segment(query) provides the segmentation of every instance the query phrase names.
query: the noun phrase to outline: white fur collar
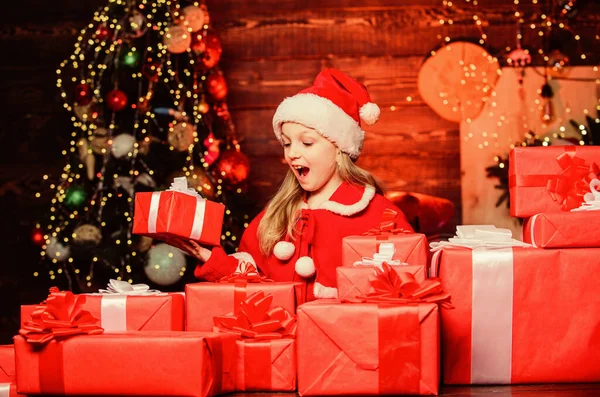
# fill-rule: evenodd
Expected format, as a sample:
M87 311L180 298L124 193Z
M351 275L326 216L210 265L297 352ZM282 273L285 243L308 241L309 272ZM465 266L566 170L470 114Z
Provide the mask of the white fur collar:
M312 209L324 209L329 211L340 215L347 216L353 215L362 211L367 207L375 195L376 191L373 186L365 186L363 194L360 200L353 204L344 204L337 202L329 200L324 201L318 206ZM307 202L302 202L302 209L309 209Z

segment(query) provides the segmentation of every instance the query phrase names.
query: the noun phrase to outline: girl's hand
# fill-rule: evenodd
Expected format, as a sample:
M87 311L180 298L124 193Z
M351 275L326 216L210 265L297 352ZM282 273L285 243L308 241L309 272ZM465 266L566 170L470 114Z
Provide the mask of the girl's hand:
M180 249L189 255L193 257L202 262L206 262L211 257L212 251L199 245L198 243L192 240L184 239L180 237L170 237L164 241L168 244Z

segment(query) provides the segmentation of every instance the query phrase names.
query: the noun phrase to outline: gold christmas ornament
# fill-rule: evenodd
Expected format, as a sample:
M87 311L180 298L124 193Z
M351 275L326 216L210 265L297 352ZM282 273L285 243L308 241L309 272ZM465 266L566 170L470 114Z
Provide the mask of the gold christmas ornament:
M99 228L96 226L88 224L83 224L74 229L73 235L73 243L81 245L86 244L90 244L97 245L101 242L102 238L102 234Z
M168 140L169 144L175 148L175 150L183 152L188 150L190 146L194 144L195 133L195 127L191 123L187 122L181 122L176 124L171 128L169 130L168 136Z

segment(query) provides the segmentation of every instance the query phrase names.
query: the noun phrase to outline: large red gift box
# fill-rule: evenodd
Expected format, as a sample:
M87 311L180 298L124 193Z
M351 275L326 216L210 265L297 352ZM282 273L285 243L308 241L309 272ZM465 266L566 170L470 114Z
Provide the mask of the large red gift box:
M29 394L143 396L160 396L202 397L235 391L235 372L232 366L235 358L235 335L211 333L153 331L149 332L133 332L74 336L61 341L53 340L40 348L29 343L21 336L14 337L16 356L16 376L19 393Z
M296 391L296 339L273 339L271 340L237 340L236 379L236 391Z
M589 184L592 178L597 178L600 162L600 147L588 146L581 147L575 146L549 146L547 147L516 147L509 153L509 176L510 210L511 216L525 218L540 213L567 211L578 207L582 204L584 194L591 191Z
M273 306L280 306L292 314L296 313L296 307L305 301L305 284L300 282L270 282L248 283L243 281L234 283L217 283L203 282L187 284L185 288L186 300L186 331L212 331L214 325L213 318L230 313L238 313L241 302L254 293L262 291L273 296Z
M523 241L536 247L547 248L575 248L600 247L600 233L598 233L598 225L600 225L600 211L578 211L574 212L567 212L545 213L537 214L525 220L523 227Z
M342 238L342 266L352 266L358 262L363 262L365 258L373 258L376 254L380 252L380 247L382 243L393 243L395 250L393 254L392 259L412 265L417 265L426 266L428 261L428 250L427 239L425 235L417 233L402 233L394 234L384 233L376 235L350 236Z
M185 318L185 299L182 293L166 293L162 294L142 296L111 294L82 294L86 298L82 308L90 312L94 317L98 319L97 324L107 332L138 331L183 331ZM30 318L37 305L22 305L21 310L21 327L26 323Z
M15 375L15 364L14 349L13 345L0 345L0 396L17 397L18 395L16 390Z
M540 249L528 247L470 249L454 247L444 249L435 254L430 275L441 277L446 291L450 292L455 309L442 311L442 364L445 384L504 384L578 382L600 382L600 296L594 276L600 272L600 248L570 249Z
M374 274L374 266L345 266L336 268L336 277L339 300L347 299L351 299L374 292L369 277ZM402 265L392 265L391 267L396 273L405 272L414 275L417 282L421 282L425 280L426 276L426 269L424 266Z
M216 246L221 244L221 232L225 208L222 204L201 198L199 195L193 195L179 191L168 190L160 192L148 192L136 193L133 226L133 233L148 236L162 241L174 236L197 241L203 244Z
M332 300L318 300L298 307L298 390L300 395L358 395L413 394L434 395L438 394L439 374L439 334L438 305L430 303L411 304L343 303Z

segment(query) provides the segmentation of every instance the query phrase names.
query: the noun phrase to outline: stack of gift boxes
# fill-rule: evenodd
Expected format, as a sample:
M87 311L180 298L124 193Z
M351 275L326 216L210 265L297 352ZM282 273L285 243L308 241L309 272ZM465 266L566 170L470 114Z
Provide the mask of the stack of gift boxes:
M595 149L525 148L511 152L511 199L513 215L525 218L525 242L515 240L508 231L490 226L458 226L456 238L432 245L433 257L428 267L428 247L425 235L404 233L385 223L364 235L345 238L342 243L342 262L337 270L338 298L306 302L304 283L270 281L249 264L219 282L188 284L183 293L164 293L112 280L108 289L95 294L76 295L54 290L41 305L22 307L22 328L13 345L0 347L0 396L23 394L77 395L153 395L202 397L241 391L297 391L302 395L329 395L438 394L440 381L447 384L493 384L600 381L600 295L592 278L600 268L600 235L594 227L600 212L568 210L594 206L593 158L600 159ZM223 208L196 197L185 188L136 197L135 231L158 238L171 235L194 236L203 243L218 244ZM195 215L184 226L177 214L186 211Z

